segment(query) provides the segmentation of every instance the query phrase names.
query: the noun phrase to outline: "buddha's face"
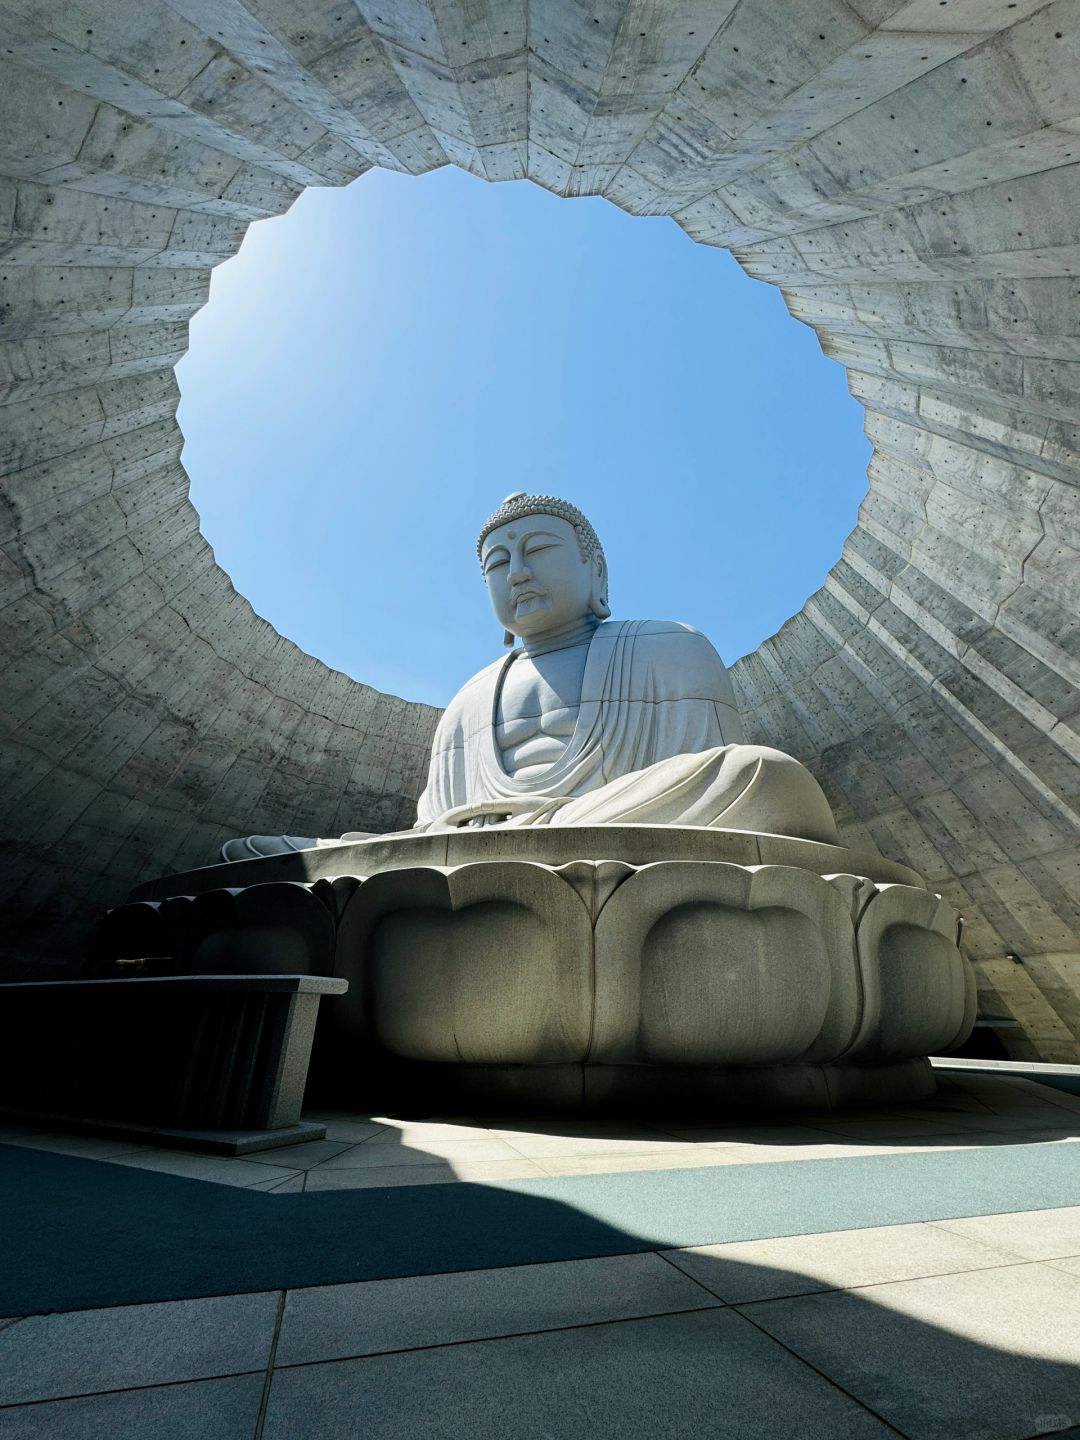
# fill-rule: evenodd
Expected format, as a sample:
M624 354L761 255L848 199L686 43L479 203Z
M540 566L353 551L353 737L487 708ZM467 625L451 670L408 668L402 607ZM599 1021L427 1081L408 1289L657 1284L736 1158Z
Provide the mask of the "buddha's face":
M574 527L563 519L542 514L522 517L493 530L485 539L481 558L485 579L494 613L506 630L519 637L534 640L559 631L588 615L603 579L603 561L598 557L592 561L583 560Z

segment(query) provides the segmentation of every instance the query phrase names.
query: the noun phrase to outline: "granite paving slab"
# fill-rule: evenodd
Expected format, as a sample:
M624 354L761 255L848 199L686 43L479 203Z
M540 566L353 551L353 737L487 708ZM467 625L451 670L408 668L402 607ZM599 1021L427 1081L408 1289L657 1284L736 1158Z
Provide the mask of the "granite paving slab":
M955 1234L977 1240L1025 1259L1038 1260L1080 1255L1080 1205L1033 1213L1001 1214L950 1219L937 1222L938 1227Z
M278 1297L272 1293L257 1293L28 1317L0 1332L0 1406L105 1391L199 1379L264 1369L268 1362L278 1307Z
M660 1314L709 1308L722 1303L656 1255L640 1254L294 1290L287 1295L276 1359L277 1366L365 1355Z
M248 1440L255 1432L264 1384L262 1373L198 1382L151 1387L0 1409L0 1440Z
M668 1260L726 1302L733 1304L838 1289L847 1289L936 1274L951 1274L973 1269L1001 1267L1016 1262L1016 1257L1001 1249L927 1223L778 1238L662 1252Z
M678 1315L276 1370L270 1390L263 1440L296 1440L311 1415L318 1412L320 1440L416 1440L507 1440L673 1440L700 1437L725 1440L895 1440L896 1433L733 1311L719 1309Z
M1045 1264L1034 1262L871 1286L861 1290L761 1301L739 1308L752 1321L913 1440L1026 1440L1080 1423L1080 1279Z

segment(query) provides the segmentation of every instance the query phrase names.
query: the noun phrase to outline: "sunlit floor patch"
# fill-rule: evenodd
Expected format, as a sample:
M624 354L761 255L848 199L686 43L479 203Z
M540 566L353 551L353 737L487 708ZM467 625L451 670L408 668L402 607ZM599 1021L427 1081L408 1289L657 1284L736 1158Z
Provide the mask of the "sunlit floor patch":
M0 1141L227 1185L280 1194L468 1182L494 1183L529 1179L779 1163L1063 1142L1080 1138L1080 1096L1038 1084L1024 1073L955 1072L942 1079L936 1098L924 1106L829 1112L745 1123L689 1124L683 1119L637 1121L481 1116L410 1119L311 1110L306 1117L327 1125L326 1139L232 1159L140 1146L127 1141L12 1128L0 1131Z

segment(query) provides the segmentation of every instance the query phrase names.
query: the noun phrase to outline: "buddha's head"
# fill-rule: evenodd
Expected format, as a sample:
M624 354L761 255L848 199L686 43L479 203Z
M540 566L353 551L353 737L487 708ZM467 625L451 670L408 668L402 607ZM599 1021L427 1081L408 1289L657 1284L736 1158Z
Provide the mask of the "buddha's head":
M508 497L482 528L477 548L492 606L510 641L515 636L534 641L556 633L590 615L602 620L610 614L607 602L607 565L600 542L590 522L575 506L559 498L519 492Z

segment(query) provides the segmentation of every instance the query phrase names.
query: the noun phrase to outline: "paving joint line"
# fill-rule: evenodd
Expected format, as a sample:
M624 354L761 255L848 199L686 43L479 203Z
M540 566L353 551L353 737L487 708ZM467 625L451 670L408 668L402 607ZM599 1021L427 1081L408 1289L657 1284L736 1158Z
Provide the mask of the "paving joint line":
M747 1306L759 1306L791 1300L807 1300L825 1296L857 1292L889 1285L918 1283L924 1281L1001 1271L1033 1265L1053 1265L1052 1261L1018 1258L1009 1263L956 1270L934 1271L930 1273L874 1280L848 1285L828 1285L816 1290L785 1295L767 1296L756 1299L725 1302L732 1308ZM929 1224L934 1222L919 1222Z
M860 1408L884 1425L894 1434L902 1437L902 1440L913 1440L909 1433L901 1430L810 1361L758 1324L738 1306L734 1305L729 1307L763 1336L792 1357L799 1364L804 1366Z
M915 1283L920 1281L1017 1268L1039 1264L1053 1265L1053 1259L1036 1259L1018 1256L1006 1263L953 1270L933 1271L927 1274L907 1275L852 1284L825 1284L816 1289L781 1295L764 1296L758 1299L734 1301L725 1299L698 1277L678 1266L668 1253L655 1251L656 1256L670 1265L680 1274L693 1281L730 1308L765 1305L779 1301L809 1299L826 1295L859 1291L885 1285ZM763 1241L727 1242L734 1244L775 1243L768 1239ZM813 1237L796 1234L777 1239L800 1239ZM720 1247L687 1247L686 1253L706 1248L711 1249ZM856 1232L819 1232L827 1234L843 1234ZM932 1225L936 1222L923 1221L914 1223ZM1059 1256L1054 1259L1069 1259L1073 1256ZM735 1261L740 1264L749 1262Z
M656 1321L678 1316L708 1313L712 1311L731 1308L707 1291L711 1303L672 1310L651 1311L641 1314L577 1321L569 1324L548 1326L540 1329L515 1330L500 1334L471 1336L463 1338L354 1354L330 1356L321 1359L303 1360L276 1365L276 1370L309 1368L313 1366L372 1360L395 1355L406 1355L478 1344L495 1344L505 1341L607 1326Z
M720 1302L726 1308L732 1308L731 1303L725 1300L714 1291L698 1277L684 1270L669 1258L668 1254L661 1251L654 1251L653 1253L683 1277L697 1285Z
M253 1434L253 1440L261 1440L265 1423L274 1368L288 1292L284 1288L278 1295L274 1325L257 1416Z
M794 1358L797 1363L805 1366L865 1411L883 1423L894 1433L910 1440L906 1433L901 1431L833 1379L755 1322L752 1317L745 1314L738 1304L722 1301L722 1308L730 1310L739 1315L769 1340ZM716 1295L704 1282L682 1270L662 1252L653 1252L679 1273L687 1278L711 1295ZM806 1298L804 1297L774 1297L778 1298Z
M240 1378L264 1373L262 1367L253 1369L225 1372L220 1374L191 1376L185 1378L154 1381L99 1390L81 1391L29 1400L11 1401L0 1405L0 1413L44 1405L62 1403L73 1400L95 1399L99 1397L195 1384L206 1384L220 1380Z
M1061 1206L1013 1212L996 1212L988 1215L982 1214L925 1221L920 1223L931 1225L952 1235L958 1235L963 1233L952 1228L953 1225L972 1219L994 1220L1004 1218L1005 1215L1017 1215L1030 1219L1032 1223L1038 1223L1031 1218L1055 1213L1059 1209L1080 1209L1080 1206ZM996 1246L1007 1254L1015 1255L1020 1259L1026 1259L1034 1263L1051 1263L1056 1260L1080 1258L1080 1248L1049 1257L1024 1257L1004 1243ZM992 1244L992 1241L979 1241L978 1243Z

